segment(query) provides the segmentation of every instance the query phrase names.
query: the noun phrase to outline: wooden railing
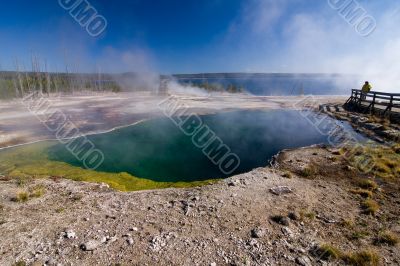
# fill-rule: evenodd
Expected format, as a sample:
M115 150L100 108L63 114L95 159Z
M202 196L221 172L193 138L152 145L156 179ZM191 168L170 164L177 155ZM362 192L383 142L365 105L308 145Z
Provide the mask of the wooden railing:
M361 111L368 113L368 112L373 113L379 112L385 116L387 115L391 116L400 114L400 93L390 93L376 92L372 91L367 93L360 91L362 90L357 90L353 89L352 94L345 104L345 106L359 109Z

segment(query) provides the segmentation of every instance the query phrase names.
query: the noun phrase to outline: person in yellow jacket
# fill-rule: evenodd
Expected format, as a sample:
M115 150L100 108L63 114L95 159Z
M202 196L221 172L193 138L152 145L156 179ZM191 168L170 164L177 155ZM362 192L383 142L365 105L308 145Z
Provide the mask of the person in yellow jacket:
M368 81L366 81L361 90L363 94L364 92L365 94L369 93L372 89L372 86L370 85ZM366 99L366 95L362 95L362 99L364 100Z

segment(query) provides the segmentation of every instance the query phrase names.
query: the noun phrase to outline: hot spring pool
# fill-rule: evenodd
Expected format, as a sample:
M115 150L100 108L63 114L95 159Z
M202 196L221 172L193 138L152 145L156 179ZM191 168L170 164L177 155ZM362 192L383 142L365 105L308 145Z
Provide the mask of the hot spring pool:
M215 179L246 172L258 167L267 166L273 155L283 149L294 148L329 142L327 136L322 134L307 120L297 111L276 110L274 111L239 111L200 116L202 121L221 139L240 160L239 166L230 174L223 174L218 165L214 164L208 157L204 155L202 149L193 144L191 137L186 135L168 118L159 118L99 135L87 136L104 155L104 162L95 170L100 172L113 173L125 172L137 177L159 182L188 182ZM46 151L49 161L62 162L72 166L83 168L82 162L78 160L61 143L49 147ZM347 130L352 130L349 126L345 126Z

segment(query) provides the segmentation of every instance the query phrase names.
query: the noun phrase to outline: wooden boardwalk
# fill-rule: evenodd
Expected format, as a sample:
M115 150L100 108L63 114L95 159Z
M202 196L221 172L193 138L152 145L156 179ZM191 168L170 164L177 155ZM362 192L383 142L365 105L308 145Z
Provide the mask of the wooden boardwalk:
M365 113L369 113L382 116L387 117L393 120L400 121L400 93L390 93L376 92L372 91L368 93L365 93L360 90L354 90L353 88L351 97L347 101L344 106L347 110L348 109Z

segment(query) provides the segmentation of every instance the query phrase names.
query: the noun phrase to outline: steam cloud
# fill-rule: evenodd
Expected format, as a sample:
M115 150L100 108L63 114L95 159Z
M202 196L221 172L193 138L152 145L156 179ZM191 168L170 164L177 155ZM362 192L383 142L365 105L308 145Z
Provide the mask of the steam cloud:
M214 56L211 52L209 59L210 70L215 65L222 65L221 71L239 72L244 71L250 72L317 73L340 73L354 75L336 85L341 88L349 86L359 88L365 80L369 80L376 91L400 92L400 37L397 29L400 22L400 3L396 1L357 1L377 22L376 30L367 37L360 36L338 13L338 11L331 8L326 0L314 4L312 9L303 8L303 2L308 4L308 0L250 0L244 2L240 15L234 19L221 38L210 42L211 50L224 51L222 55ZM75 33L73 21L67 19L59 25L59 34L50 37L45 33L38 33L45 41L38 43L31 37L26 42L33 46L26 49L36 52L44 59L49 59L48 64L51 71L64 71L63 58L70 67L70 71L114 73L133 72L141 74L130 78L122 76L118 81L122 87L131 90L144 88L157 89L159 82L157 72L167 71L158 69L158 63L151 50L141 46L130 47L122 49L114 47L105 47L98 58L93 58L92 51L95 47L93 39L84 32ZM19 54L14 51L7 62L0 62L4 68L12 69L15 57L19 59L26 70L29 66L29 54ZM171 86L172 90L178 92L183 90L203 94L201 90L185 87L173 82ZM5 45L12 50L12 46L5 40ZM48 40L60 40L60 45ZM59 62L51 62L55 58L59 58ZM204 54L199 53L199 57L204 58ZM193 57L193 62L200 61ZM44 46L50 43L52 47ZM186 72L184 68L180 72Z
M348 84L356 84L361 86L365 80L369 80L376 91L400 92L400 63L398 59L400 54L400 37L397 30L400 20L400 4L396 1L383 1L375 2L357 1L377 22L377 28L370 36L363 37L339 15L337 10L332 9L326 1L322 1L311 10L295 11L293 6L306 1L300 0L284 0L280 1L266 0L253 0L244 6L241 17L232 24L228 38L236 38L235 33L243 32L243 28L250 28L251 39L259 38L261 46L277 42L277 49L272 56L269 51L264 49L258 52L265 55L264 63L249 63L250 68L268 72L319 73L335 73L352 74L357 76ZM281 32L277 34L274 30L277 26L281 27ZM242 36L243 40L250 36ZM282 41L280 42L273 39L278 38ZM246 40L242 45L247 46ZM281 42L284 46L278 47Z

